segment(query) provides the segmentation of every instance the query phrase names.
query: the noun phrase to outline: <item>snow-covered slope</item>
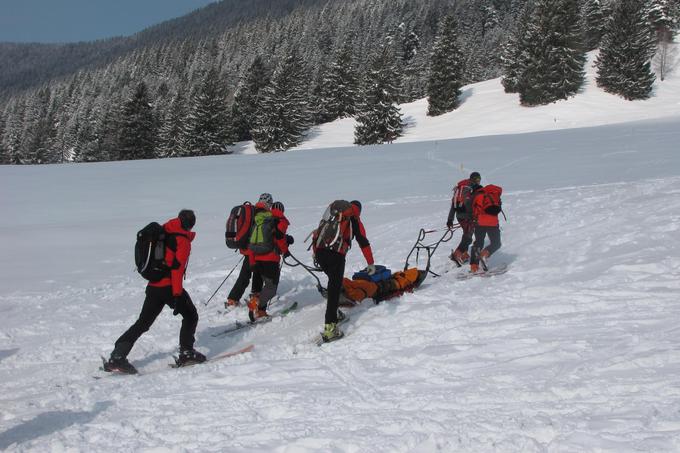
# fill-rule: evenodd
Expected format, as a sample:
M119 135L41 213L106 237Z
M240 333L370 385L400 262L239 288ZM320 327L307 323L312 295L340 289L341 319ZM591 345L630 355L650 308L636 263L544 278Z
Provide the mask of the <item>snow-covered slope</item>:
M680 138L679 117L578 129L551 130L521 135L523 121L504 126L509 134L446 140L456 125L414 123L412 141L386 146L308 150L287 153L95 164L0 168L0 389L0 450L14 451L447 452L674 452L680 450L680 304ZM207 307L204 303L240 258L223 245L223 224L229 208L266 190L285 203L294 238L293 255L308 263L311 259L303 240L330 201L339 197L364 201L364 220L378 262L399 270L421 227L443 227L453 183L473 170L481 171L484 182L504 186L503 246L491 263L508 263L509 271L501 276L460 280L446 258L452 243L445 244L434 257L433 268L446 274L428 279L418 291L376 306L368 302L351 310L346 339L318 348L310 343L323 321L324 305L308 272L284 266L276 308L296 299L302 308L289 317L223 339L210 336L247 313L220 313L232 277ZM255 343L252 353L192 368L173 370L167 366L176 347L180 321L165 310L129 356L143 375L95 379L100 355L108 355L116 338L136 319L144 296L144 281L133 271L132 248L136 231L151 220L166 220L183 207L196 209L198 222L186 286L200 311L196 346L210 356ZM560 124L578 98L551 106ZM348 273L365 265L358 250L348 255ZM462 108L476 103L474 94Z
M434 118L427 116L427 100L423 99L400 106L406 126L403 137L396 139L398 143L505 134L521 133L587 127L674 116L680 114L680 76L674 72L662 82L658 81L654 89L654 96L645 101L631 102L605 92L598 88L595 81L596 71L594 63L598 52L590 52L587 64L585 84L579 94L567 100L548 105L531 108L521 107L518 94L505 94L499 78L469 85L463 88L460 107L454 111ZM297 149L311 149L325 147L353 146L353 134L355 123L354 119L343 119L312 128L307 139ZM246 148L253 153L254 147L249 143Z

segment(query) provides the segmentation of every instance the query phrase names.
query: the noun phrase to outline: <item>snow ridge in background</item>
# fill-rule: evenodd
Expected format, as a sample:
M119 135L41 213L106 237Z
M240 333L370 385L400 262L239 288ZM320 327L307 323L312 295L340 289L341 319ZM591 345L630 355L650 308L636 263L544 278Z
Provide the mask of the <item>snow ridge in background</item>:
M680 289L680 135L675 92L630 107L658 103L663 114L620 112L622 124L521 134L523 126L539 119L495 123L509 134L446 140L460 126L442 118L430 130L418 119L402 141L388 146L310 150L289 153L55 166L0 167L1 216L0 221L0 450L14 451L447 452L671 452L680 451L680 307L677 302ZM484 182L504 186L503 248L492 258L492 264L507 263L510 271L498 277L460 281L446 258L452 244L447 242L434 257L433 269L449 273L427 279L419 291L376 306L367 302L351 311L344 340L317 348L310 341L322 326L324 307L311 276L298 268L283 267L278 306L296 299L301 307L295 314L223 339L210 336L246 313L220 313L233 276L208 307L203 304L240 257L223 246L224 221L229 208L266 190L285 203L295 241L291 251L302 261L311 262L303 240L332 199L362 199L365 222L377 262L399 270L421 227L443 227L453 184L473 170L481 171ZM211 356L255 343L253 353L181 370L169 370L180 324L166 309L129 356L144 375L94 380L99 355L108 355L116 338L136 319L143 299L144 281L132 271L132 246L136 231L151 220L164 221L185 206L197 210L196 235L186 285L200 312L196 347ZM573 108L586 118L590 110L576 98L541 108L566 119ZM347 274L365 265L356 248L348 254ZM519 118L513 102L489 102L510 117ZM480 88L460 108L485 102ZM656 92L676 86L670 78ZM339 146L330 134L325 145Z

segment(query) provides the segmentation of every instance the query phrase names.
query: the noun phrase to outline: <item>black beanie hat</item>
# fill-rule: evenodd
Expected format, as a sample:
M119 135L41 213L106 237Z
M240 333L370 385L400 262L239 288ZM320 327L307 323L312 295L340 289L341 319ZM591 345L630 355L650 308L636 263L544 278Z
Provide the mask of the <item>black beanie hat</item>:
M470 174L469 179L475 179L479 178L481 181L481 177L480 173L479 173L475 171Z
M192 229L195 224L196 218L193 210L184 209L179 212L178 217L183 229L188 231Z

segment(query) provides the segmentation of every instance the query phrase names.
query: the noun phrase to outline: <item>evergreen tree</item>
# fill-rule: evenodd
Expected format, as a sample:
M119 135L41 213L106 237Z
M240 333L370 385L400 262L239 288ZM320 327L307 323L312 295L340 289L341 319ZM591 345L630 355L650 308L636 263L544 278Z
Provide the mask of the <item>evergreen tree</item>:
M657 42L672 42L674 31L678 25L678 15L680 12L680 3L676 0L650 0L648 17L651 25L656 34Z
M52 121L49 115L49 109L51 92L49 88L43 87L30 97L25 116L25 124L26 128L23 141L21 155L25 163L38 164L55 162L50 156L51 144L50 139L52 135Z
M23 134L24 115L26 107L25 103L23 99L19 99L10 107L5 126L5 137L6 159L7 163L15 165L28 163L21 154L21 146Z
M353 61L351 43L347 40L336 56L330 67L323 77L320 85L319 102L319 118L320 122L328 122L340 118L349 117L355 115L355 108L358 97L358 79Z
M607 92L619 95L628 100L645 99L650 96L655 78L651 70L651 59L655 51L655 42L654 31L650 28L647 18L645 5L638 0L620 0L615 6L612 19L608 23L603 37L599 55L596 62L597 72L597 84Z
M576 94L583 83L584 75L585 54L580 43L579 12L577 0L537 0L526 30L520 42L520 67L522 71L519 76L517 86L521 104L527 106L547 104Z
M457 28L455 19L453 15L449 15L444 20L432 52L427 90L428 102L428 116L436 116L454 110L458 105L463 80L463 56L457 42Z
M308 94L309 79L305 63L297 51L293 50L278 66L274 73L270 84L263 91L257 115L256 126L252 132L257 151L264 152L283 151L298 145L302 141L304 134L311 124L311 110L308 104Z
M260 99L261 92L269 83L270 77L269 73L261 56L256 56L236 91L232 108L232 114L234 134L237 141L242 141L251 140L252 136L251 132L255 124L255 118Z
M120 158L124 160L137 159L149 159L155 157L155 148L156 136L154 114L146 83L142 81L137 86L132 95L123 105L120 132ZM89 120L87 134L88 140L95 139L94 132L94 126Z
M159 157L176 157L189 155L187 150L186 137L186 133L184 121L187 116L187 104L185 95L183 89L180 87L170 103L160 124L158 142L158 153Z
M582 26L583 46L585 50L589 51L599 47L604 30L607 17L600 0L584 0L582 7Z
M533 10L533 2L528 2L520 14L516 23L515 28L508 38L507 43L503 46L503 50L501 60L503 74L501 82L506 93L517 93L519 78L523 71L522 47L521 46L522 41L527 31Z
M219 76L217 69L213 67L206 74L193 102L193 108L188 118L187 135L187 144L190 154L194 156L220 154L225 153L228 145L233 145L231 128L227 105L225 88Z
M400 86L397 72L394 52L392 47L388 45L383 47L374 60L364 82L363 94L354 134L355 138L354 143L361 145L389 143L401 135L403 125L401 119L401 112L396 104L399 97Z

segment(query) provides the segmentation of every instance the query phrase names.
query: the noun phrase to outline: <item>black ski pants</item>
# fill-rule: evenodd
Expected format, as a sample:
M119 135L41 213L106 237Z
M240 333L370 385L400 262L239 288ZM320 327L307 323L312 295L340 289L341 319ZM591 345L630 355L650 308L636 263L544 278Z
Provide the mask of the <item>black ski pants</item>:
M252 292L259 293L262 289L263 284L262 279L259 273L253 273L247 256L245 256L243 262L240 272L236 281L227 298L239 301L250 283L251 275L253 280Z
M259 299L259 309L266 310L268 304L277 293L280 276L280 266L278 262L268 261L261 261L256 263L253 269L253 279L257 276L261 279L261 289ZM253 289L255 293L255 282L254 280Z
M501 246L501 237L500 228L497 226L493 227L485 226L476 226L474 230L475 241L472 248L472 252L470 262L472 264L479 264L479 257L482 250L483 250L486 236L489 236L490 244L486 249L489 254L489 256L496 252Z
M173 297L171 286L161 287L146 286L146 295L141 312L137 320L116 342L112 356L121 357L126 357L140 336L149 329L166 305L175 310L183 317L179 338L180 350L193 349L195 340L194 336L198 321L198 313L188 293L184 289L181 295L176 298Z
M325 324L337 323L338 319L338 314L339 300L341 293L345 267L345 256L337 252L326 249L320 249L316 251L315 258L316 261L323 271L328 276L327 299L327 304L325 316Z
M468 252L468 249L473 240L474 229L475 230L473 221L466 219L459 219L459 224L461 225L462 235L460 242L456 249L463 253Z

